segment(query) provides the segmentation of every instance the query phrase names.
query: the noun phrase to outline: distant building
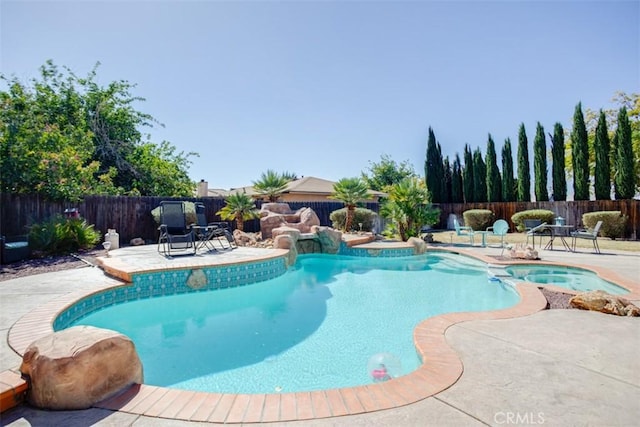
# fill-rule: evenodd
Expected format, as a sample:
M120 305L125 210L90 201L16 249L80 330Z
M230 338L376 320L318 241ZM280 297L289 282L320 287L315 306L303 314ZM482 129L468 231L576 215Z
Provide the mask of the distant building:
M225 197L231 193L228 190L220 189L208 189L208 182L203 179L197 184L196 191L196 197Z
M334 199L329 198L333 193L333 187L335 182L319 178L307 176L300 179L290 181L287 185L285 190L279 198L279 201L284 202L325 201ZM242 192L257 199L265 197L255 191L251 185L247 187L233 188L227 193ZM386 193L370 190L369 193L371 197L368 201L378 201L379 198L386 196Z

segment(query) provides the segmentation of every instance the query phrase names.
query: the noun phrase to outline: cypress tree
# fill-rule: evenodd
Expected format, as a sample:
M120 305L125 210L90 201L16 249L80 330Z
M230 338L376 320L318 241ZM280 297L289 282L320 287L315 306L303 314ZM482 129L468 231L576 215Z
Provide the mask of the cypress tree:
M516 194L517 188L514 180L513 169L513 162L511 144L510 139L506 138L501 154L502 160L502 201L509 202L516 201Z
M474 191L475 187L474 180L473 159L471 150L469 145L465 144L463 157L464 156L463 184L464 194L464 201L467 203L471 203L477 201Z
M534 186L536 201L548 201L547 180L547 170L546 147L546 139L544 129L538 121L536 129L536 135L534 139L534 170L535 182Z
M487 198L489 202L498 202L502 200L501 193L502 188L500 173L497 163L497 158L494 141L489 133L487 145L486 160L486 172L487 194Z
M634 162L634 156L632 148L631 128L629 122L626 108L623 106L620 110L617 118L616 141L616 162L615 189L616 199L632 199L634 195L635 191Z
M595 134L594 146L595 156L594 187L596 200L611 200L611 189L610 152L610 144L606 120L606 116L601 108Z
M473 161L474 183L474 194L477 202L486 202L487 200L486 166L484 161L482 155L480 148L476 148L473 154Z
M572 161L574 177L573 188L574 186L574 200L589 200L589 173L588 150L588 137L580 102L575 109L573 121L573 127L571 135L572 149Z
M565 171L565 152L564 133L562 125L559 122L554 124L554 135L550 136L552 141L552 175L553 199L557 201L565 201L567 196L567 187Z
M463 183L461 161L459 155L456 153L452 169L452 203L460 203L464 202L463 187Z
M518 158L518 201L524 202L528 202L531 200L530 189L530 169L528 147L528 143L524 123L522 123L519 128L518 143L518 150L517 154Z
M448 156L446 157L443 162L444 180L443 178L444 189L443 194L443 198L442 203L450 203L452 196L452 172Z
M432 198L432 203L440 203L443 199L443 191L444 187L443 183L444 179L443 162L440 150L436 141L435 135L431 127L429 127L427 148L425 166L425 181Z

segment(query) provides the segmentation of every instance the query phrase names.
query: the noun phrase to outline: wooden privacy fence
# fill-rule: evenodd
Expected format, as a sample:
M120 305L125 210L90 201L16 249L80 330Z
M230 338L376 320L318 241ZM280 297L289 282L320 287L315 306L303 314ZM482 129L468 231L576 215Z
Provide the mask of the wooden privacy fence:
M543 209L553 211L555 215L565 218L567 224L583 227L582 215L589 212L602 211L620 211L628 217L627 228L627 237L634 239L640 239L640 200L614 200L580 201L531 202L514 202L441 204L437 205L441 210L440 223L436 228L446 228L449 215L453 214L461 218L464 211L471 209L487 209L492 211L497 219L505 219L509 224L512 232L516 230L511 218L512 214L526 210L535 209Z
M79 203L51 201L37 195L12 194L4 193L0 195L0 234L10 236L25 234L31 225L48 219L57 214L63 214L66 209L76 208L82 217L103 234L110 228L117 229L122 243L127 243L133 238L140 237L152 243L158 238L157 226L151 214L151 210L157 207L162 200L171 200L198 201L205 204L208 221L220 221L216 213L225 205L224 198L183 198L104 196L87 196ZM443 204L437 205L441 210L440 222L434 228L446 229L450 213L460 217L466 209L490 209L495 215L496 219L506 219L514 232L513 224L510 218L514 213L531 209L547 209L566 219L567 224L582 226L582 213L597 211L613 211L618 210L629 217L627 237L640 239L640 200L627 200L612 201L518 202L453 204ZM323 201L321 202L289 202L291 209L296 210L302 207L310 207L316 212L322 225L331 226L329 216L331 212L344 207L341 202ZM259 219L245 222L245 232L259 232ZM367 203L365 207L378 213L378 203ZM263 202L257 200L256 205L259 209Z
M215 213L225 206L224 198L184 198L105 196L86 196L79 202L52 201L37 195L11 194L4 193L0 195L0 234L10 236L26 234L29 226L46 220L57 214L63 214L66 209L77 209L82 217L103 235L109 229L117 229L122 243L128 243L131 239L139 237L149 242L155 242L158 237L157 225L150 212L164 200L179 200L195 202L201 202L205 205L207 218L211 222L222 220ZM316 212L322 225L332 225L329 216L332 211L345 207L342 202L288 202L293 211L303 207L310 207ZM257 233L260 229L259 220L246 221L244 231ZM378 212L378 203L367 203L365 207ZM258 210L262 205L262 201L256 201Z

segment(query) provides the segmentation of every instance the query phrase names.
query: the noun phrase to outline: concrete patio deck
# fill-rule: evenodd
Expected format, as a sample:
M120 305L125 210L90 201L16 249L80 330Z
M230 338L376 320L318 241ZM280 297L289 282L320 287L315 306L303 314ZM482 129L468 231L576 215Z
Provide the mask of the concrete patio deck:
M458 425L543 424L548 425L636 425L640 415L640 361L637 355L640 344L640 319L618 317L575 310L546 310L524 317L499 320L474 320L455 324L446 330L445 338L460 357L464 366L464 374L453 386L433 396L403 407L363 414L311 420L269 424L280 425ZM104 275L101 269L87 267L78 269L0 282L0 329L4 338L0 353L0 370L15 369L22 360L6 345L8 330L24 314L56 298L78 291L120 282ZM95 409L63 412L39 411L23 405L2 414L1 425L48 425L83 426L87 425L178 426L192 426L205 424ZM640 253L609 253L601 255L580 252L570 253L557 251L541 251L542 260L582 265L634 286L640 286ZM491 262L501 249L493 248L466 248L461 246L454 249L460 252L478 254ZM635 292L631 299L638 303L640 296Z

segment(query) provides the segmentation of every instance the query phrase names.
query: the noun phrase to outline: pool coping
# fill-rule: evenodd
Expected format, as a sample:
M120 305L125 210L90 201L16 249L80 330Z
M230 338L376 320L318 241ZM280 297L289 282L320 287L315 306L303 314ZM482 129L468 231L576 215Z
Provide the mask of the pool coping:
M121 393L97 403L94 407L153 417L191 421L227 423L278 422L315 419L367 413L409 405L444 391L458 381L464 370L461 360L446 340L445 333L450 326L472 320L510 319L530 315L545 309L547 301L538 288L543 287L567 293L574 293L567 289L522 282L514 285L521 298L519 304L506 309L481 312L449 313L426 319L418 324L413 332L414 345L423 362L418 369L404 376L385 382L354 387L305 392L266 394L234 394L187 391L141 384L133 385ZM39 337L53 332L53 322L58 314L81 298L119 285L106 286L90 291L74 292L55 299L27 313L9 329L8 344L21 356L28 346ZM429 251L461 254L485 262L490 267L524 264L533 265L559 265L586 269L594 272L602 278L623 286L631 292L624 298L637 299L640 294L640 287L609 270L586 265L525 260L499 260L461 248L443 248L429 247Z

